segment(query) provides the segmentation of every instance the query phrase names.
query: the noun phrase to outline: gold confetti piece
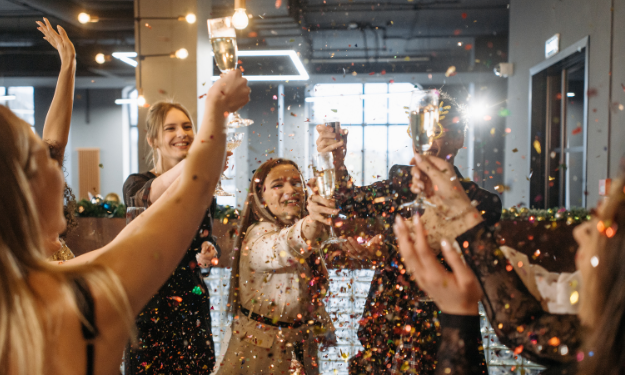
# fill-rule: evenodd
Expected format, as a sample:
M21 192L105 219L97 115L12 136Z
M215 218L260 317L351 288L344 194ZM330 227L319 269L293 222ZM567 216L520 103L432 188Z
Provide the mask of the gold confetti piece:
M579 300L579 293L577 291L573 291L570 297L570 302L572 305L576 304Z
M514 153L518 152L518 148L515 148L511 151Z
M446 77L450 77L456 75L456 67L452 65L447 70L445 74Z
M541 154L542 150L541 151L541 146L540 141L536 140L534 140L533 145L534 148L538 154Z

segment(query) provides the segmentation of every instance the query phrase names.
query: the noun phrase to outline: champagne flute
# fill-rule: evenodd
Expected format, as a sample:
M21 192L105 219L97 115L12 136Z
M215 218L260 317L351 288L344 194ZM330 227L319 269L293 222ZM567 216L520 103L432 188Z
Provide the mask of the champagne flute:
M235 29L232 23L231 17L223 17L225 18L208 19L208 27L209 35L212 46L215 62L222 73L226 73L232 70L236 69L238 60L237 54L238 50L237 46ZM236 111L232 115L232 117L228 124L229 127L234 128L249 126L253 124L254 120L241 118Z
M245 133L229 133L227 137L227 141L226 148L227 151L232 151L241 145ZM236 196L228 192L223 189L221 185L221 180L223 179L232 180L225 177L226 176L222 173L221 177L215 189L214 196Z
M333 197L336 184L336 172L332 152L318 153L315 172L316 178L316 182L319 193L323 198L330 199ZM334 231L332 223L329 227L330 236L321 245L321 249L325 248L327 245L345 242L347 240L337 237Z
M423 154L427 153L435 140L443 135L442 128L439 122L439 91L435 89L431 90L415 90L412 92L410 106L410 133L415 147L419 153ZM425 208L424 205L434 206L431 202L427 201L420 192L413 202L402 204L398 209L411 209L413 215L416 213L422 214Z
M128 205L126 209L126 225L127 225L135 219L142 213L147 209L144 207L136 207L135 204L135 198L130 196L129 200Z

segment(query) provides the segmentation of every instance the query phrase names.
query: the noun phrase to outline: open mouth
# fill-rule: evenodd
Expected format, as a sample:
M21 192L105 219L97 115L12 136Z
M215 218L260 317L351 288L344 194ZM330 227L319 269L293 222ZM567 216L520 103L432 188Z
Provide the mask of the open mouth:
M290 199L283 201L283 204L287 206L298 206L299 204L299 200L297 199Z
M178 143L174 143L173 146L179 148L188 148L189 144L189 142L176 142Z
M424 152L425 155L430 156L438 156L439 150L440 149L434 148L430 148L428 151Z

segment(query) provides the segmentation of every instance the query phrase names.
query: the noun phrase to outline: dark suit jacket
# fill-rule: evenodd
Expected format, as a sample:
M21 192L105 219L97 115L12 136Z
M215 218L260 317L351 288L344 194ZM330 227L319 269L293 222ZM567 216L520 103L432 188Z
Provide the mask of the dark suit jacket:
M388 179L366 186L341 188L337 197L337 202L342 214L350 218L366 219L372 224L367 226L367 235L384 234L389 253L387 261L377 265L375 273L358 331L358 337L365 349L364 353L357 354L350 362L350 374L390 374L392 369L403 373L411 368L421 374L433 374L440 335L439 324L437 317L438 309L433 302L419 302L426 296L408 276L401 273L403 266L396 248L396 240L392 228L396 216L399 212L403 216L409 215L408 210L398 210L400 205L415 200L415 195L409 190L412 178L411 166L395 165L390 170ZM500 220L502 205L498 196L483 189L473 182L464 180L458 169L454 167L456 174L470 199L478 202L477 208L482 214L487 224L493 225ZM411 328L410 332L405 331L407 326Z

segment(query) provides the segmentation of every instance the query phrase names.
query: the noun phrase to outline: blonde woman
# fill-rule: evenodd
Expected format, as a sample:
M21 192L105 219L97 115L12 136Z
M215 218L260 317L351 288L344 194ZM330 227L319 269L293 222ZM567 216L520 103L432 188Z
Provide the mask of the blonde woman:
M206 101L206 112L202 129L198 137L206 141L193 144L180 178L156 204L122 231L114 241L96 253L89 264L56 266L44 261L51 253L44 248L42 233L63 232L65 221L63 214L63 177L57 162L50 158L48 147L30 130L30 126L5 107L0 106L0 173L3 177L0 200L0 372L19 375L58 374L109 374L118 372L122 350L129 338L132 319L168 277L185 251L199 221L212 200L212 195L224 163L226 138L224 112L235 111L249 101L249 89L239 71L227 74L210 89Z
M223 359L217 369L217 374L288 374L293 361L302 367L307 375L318 373L317 343L314 337L333 333L334 328L321 300L324 293L324 275L320 268L319 260L312 256L325 235L325 226L330 222L326 215L337 213L333 202L314 194L308 201L308 216L305 208L306 194L297 165L288 159L273 159L266 162L254 173L239 227L239 235L235 244L229 303L229 308L235 315L232 326L225 336L221 355Z
M196 234L192 241L187 242L187 252L167 281L152 298L137 317L138 342L126 351L125 362L126 375L140 374L181 373L185 374L210 373L215 365L214 344L211 331L210 300L209 291L204 284L200 268L209 268L213 259L219 258L219 252L212 234L212 224L216 203L214 199L200 222L195 223ZM147 130L146 140L152 149L153 168L148 172L129 175L123 187L124 199L128 205L148 208L160 198L165 190L171 186L185 168L185 160L196 137L194 126L189 113L180 103L166 102L157 102L149 108L146 120Z

